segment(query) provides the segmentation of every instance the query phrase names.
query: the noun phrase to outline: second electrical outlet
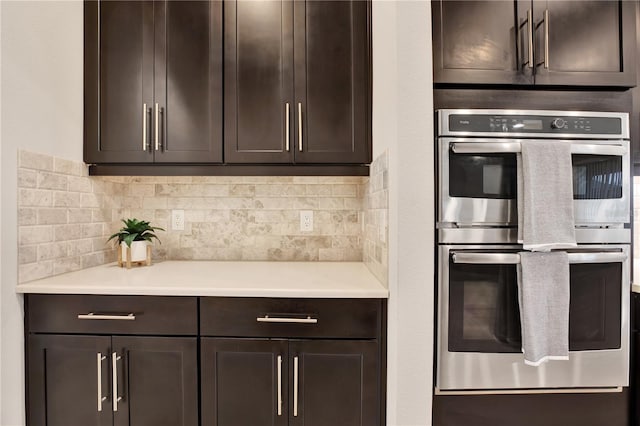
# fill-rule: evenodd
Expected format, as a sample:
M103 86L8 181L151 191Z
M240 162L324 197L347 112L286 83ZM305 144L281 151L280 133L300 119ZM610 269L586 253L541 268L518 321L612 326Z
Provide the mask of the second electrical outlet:
M300 231L305 232L309 232L313 231L313 211L309 210L304 210L300 211Z
M184 210L172 210L172 214L171 229L174 230L184 230L185 224L185 215Z

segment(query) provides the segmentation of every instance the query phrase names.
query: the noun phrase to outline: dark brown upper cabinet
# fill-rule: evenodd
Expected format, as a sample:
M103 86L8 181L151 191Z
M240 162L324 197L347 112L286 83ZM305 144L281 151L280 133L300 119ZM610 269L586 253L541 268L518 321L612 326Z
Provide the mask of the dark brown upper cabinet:
M560 1L517 0L513 1L462 1L434 0L432 4L434 75L434 83L471 84L574 86L606 86L633 87L636 83L635 60L635 1Z
M230 2L224 4L225 116L225 163L363 164L371 162L370 65L369 1L281 1Z
M222 161L222 1L84 1L85 24L84 159L86 163L216 163Z

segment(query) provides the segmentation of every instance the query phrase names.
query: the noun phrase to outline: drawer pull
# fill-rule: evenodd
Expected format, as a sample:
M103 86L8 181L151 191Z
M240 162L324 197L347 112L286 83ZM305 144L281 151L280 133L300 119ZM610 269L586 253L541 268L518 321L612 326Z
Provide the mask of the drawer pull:
M101 413L103 403L107 398L102 396L102 363L106 358L106 356L103 356L102 353L98 352L97 355L97 411Z
M318 319L308 316L305 318L298 318L276 317L269 317L267 314L263 317L257 317L256 320L257 322L280 323L290 323L313 324L318 324Z
M298 403L299 381L299 360L298 356L294 356L294 397L293 416L296 417L298 416Z
M277 415L280 416L282 415L282 406L283 402L282 393L282 356L278 354L277 359L277 372L278 378L277 382L278 402L277 411Z
M131 313L123 315L98 314L92 313L94 312L90 312L87 314L78 314L76 318L83 320L123 320L132 321L136 319L135 314Z

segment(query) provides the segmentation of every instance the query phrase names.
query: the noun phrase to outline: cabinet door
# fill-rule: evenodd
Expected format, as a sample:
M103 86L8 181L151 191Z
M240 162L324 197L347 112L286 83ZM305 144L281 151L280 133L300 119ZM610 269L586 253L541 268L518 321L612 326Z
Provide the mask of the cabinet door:
M225 148L224 157L226 163L290 163L293 159L292 151L294 142L292 133L293 105L293 2L285 0L277 1L225 1L224 13L225 102Z
M371 127L370 106L370 83L369 30L368 19L370 2L361 1L314 1L294 1L295 99L294 111L295 135L295 163L367 163L371 161L370 132Z
M533 72L531 28L533 17L530 21L527 16L531 12L531 1L465 1L433 0L432 5L434 75L434 83L485 84L533 84Z
M198 377L197 338L133 337L113 337L113 350L111 357L114 353L117 359L109 358L114 365L113 374L116 384L113 388L119 401L114 416L114 426L198 426Z
M86 336L39 335L29 335L27 346L27 387L28 391L27 410L28 422L29 426L112 426L112 410L109 371L109 353L110 337Z
M156 162L191 163L213 163L222 161L222 1L168 1L155 3L155 99L153 107L153 148Z
M630 87L635 85L635 1L566 1L554 0L552 1L534 1L536 28L536 84L610 86L623 86Z
M150 149L151 133L151 110L153 98L153 52L154 41L153 2L143 1L84 1L85 25L85 90L84 117L85 121L84 138L84 160L88 163L136 163L153 161L153 155Z
M289 417L291 426L369 426L380 425L379 410L380 399L378 347L376 341L291 341L289 348L290 372L290 404Z
M202 424L210 426L260 426L264 425L283 426L287 425L287 340L267 340L202 338L201 343L201 390Z

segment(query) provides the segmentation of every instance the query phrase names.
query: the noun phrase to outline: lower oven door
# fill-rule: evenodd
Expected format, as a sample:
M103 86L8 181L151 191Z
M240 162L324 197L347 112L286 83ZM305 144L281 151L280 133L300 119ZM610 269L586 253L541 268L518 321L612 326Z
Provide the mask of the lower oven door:
M569 361L550 361L538 367L525 365L521 347L521 336L516 271L521 246L451 246L440 246L439 255L437 354L436 387L440 390L498 390L552 388L608 388L628 385L630 276L629 245L589 245L570 251L570 280Z

